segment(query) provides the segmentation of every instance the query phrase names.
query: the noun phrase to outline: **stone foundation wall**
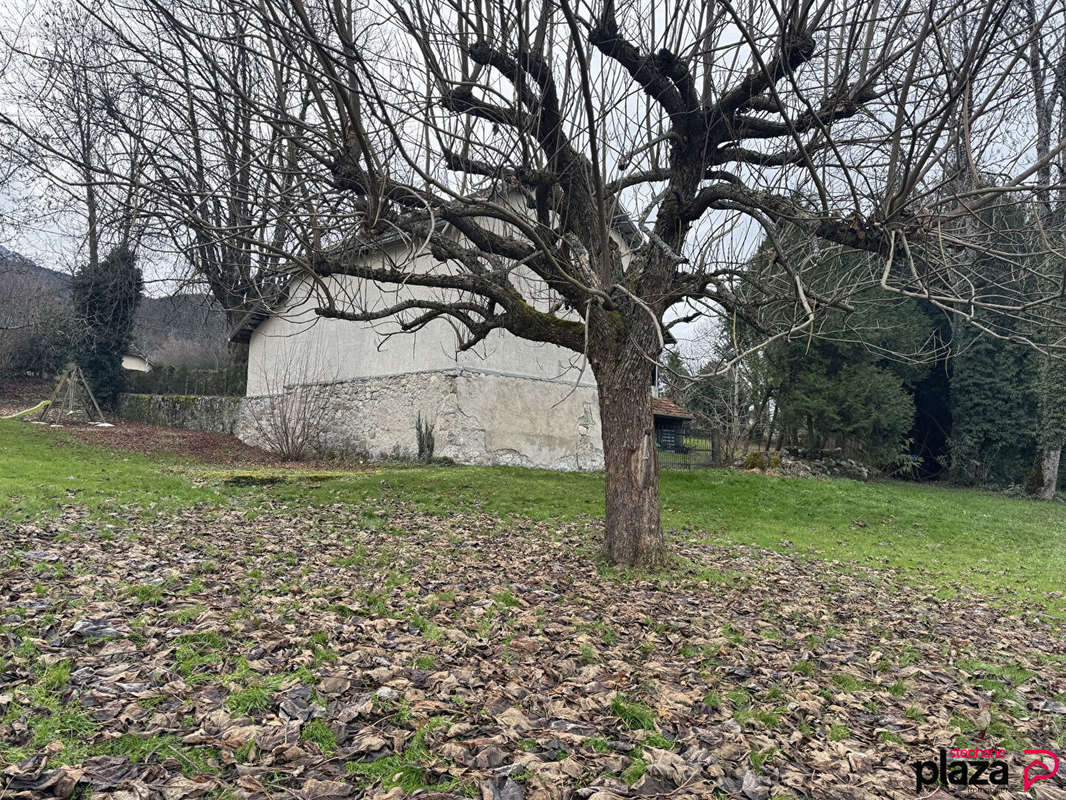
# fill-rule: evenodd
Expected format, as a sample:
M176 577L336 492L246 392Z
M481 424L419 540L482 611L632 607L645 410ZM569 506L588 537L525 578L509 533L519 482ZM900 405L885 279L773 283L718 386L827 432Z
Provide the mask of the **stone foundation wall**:
M413 460L417 458L416 421L419 417L434 428L435 455L466 464L519 466L571 471L603 469L603 459L596 387L465 369L357 379L295 388L286 396L234 397L121 394L117 416L127 420L195 430L231 433L250 445L269 447L263 432L281 402L312 423L317 430L315 448L320 454L387 460Z
M554 381L463 369L357 379L321 385L320 389L294 388L287 401L275 396L251 397L244 400L234 433L246 443L263 446L263 422L279 402L298 403L319 421L318 449L324 453L388 460L412 460L417 458L416 420L420 417L434 427L435 457L447 457L464 464L507 465L565 470L601 470L603 459L596 388Z
M120 394L116 416L125 420L165 426L212 432L233 433L236 428L243 398L228 396L155 395L146 394Z

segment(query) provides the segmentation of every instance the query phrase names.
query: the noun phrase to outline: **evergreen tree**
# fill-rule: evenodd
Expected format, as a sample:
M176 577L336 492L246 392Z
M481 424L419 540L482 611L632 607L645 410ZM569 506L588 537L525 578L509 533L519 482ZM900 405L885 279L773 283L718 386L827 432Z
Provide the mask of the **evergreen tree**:
M779 427L786 441L802 442L811 449L841 448L847 454L879 467L893 469L906 448L906 435L913 425L915 411L913 385L924 376L929 367L891 358L890 352L912 352L914 333L923 333L926 320L914 302L899 303L893 312L898 324L877 331L863 330L863 338L847 336L848 325L860 322L853 319L834 331L823 330L821 337L800 341L777 341L768 348L767 357L776 368L773 375Z
M952 340L952 319L943 310L920 300L918 305L928 321L931 333L931 361L927 374L915 383L913 390L915 409L915 421L907 436L909 443L909 454L916 464L911 477L921 480L938 479L946 476L950 460L948 456L948 443L951 431L950 378L950 350L947 346Z
M128 247L118 247L100 262L90 261L75 274L72 284L72 296L75 313L82 324L82 334L75 352L75 359L84 373L99 403L104 407L114 407L117 396L123 389L122 359L130 346L135 312L143 286L143 280L133 252Z
M1026 486L1027 492L1045 499L1052 499L1060 481L1060 464L1061 452L1066 441L1066 360L1044 357L1040 364L1036 386L1039 410L1037 438L1038 447L1035 461Z
M873 287L849 297L850 312L837 308L822 309L812 329L772 343L764 350L767 380L773 391L779 441L801 444L813 449L837 449L877 467L894 470L904 463L911 466L907 439L915 418L914 386L929 373L928 354L934 326L919 301L899 298ZM840 283L839 276L874 267L863 255L852 253L828 253L819 260L827 288Z
M954 353L950 367L950 401L952 424L948 445L949 475L954 481L966 484L1005 485L1024 481L1036 446L1039 422L1036 383L1038 360L1035 351L1028 347L985 335L967 324L957 323L953 337ZM982 214L984 243L989 251L1007 256L985 256L975 260L973 274L984 280L975 286L975 291L1000 295L1016 260L1023 259L1030 248L1032 232L1031 219L1022 207L1004 203ZM978 313L980 322L1005 332L1026 333L1015 320L986 310ZM1022 301L1022 297L1006 297L1003 301Z
M920 301L902 298L872 286L846 298L848 308L824 305L816 309L814 323L786 338L778 339L745 360L747 364L753 414L758 415L761 398L769 398L765 439L776 438L777 445L794 444L816 449L839 449L874 466L895 470L903 464L913 466L907 443L915 418L914 388L929 372L928 358L931 342L935 350L934 323ZM865 254L820 246L800 231L785 227L777 236L782 247L811 253L805 277L816 292L831 298L848 282L847 275L879 269ZM759 320L739 319L729 337L733 350L743 351L760 342ZM763 261L774 258L775 249L766 240L749 263L755 271ZM769 302L761 308L764 315L795 314L794 308L780 308Z
M969 343L951 362L951 411L952 425L948 448L950 462L949 475L954 482L971 485L1006 485L1023 481L1031 464L1032 454L1037 444L1037 398L1034 384L1036 353L1030 348L985 336L968 335ZM955 336L965 335L960 329Z

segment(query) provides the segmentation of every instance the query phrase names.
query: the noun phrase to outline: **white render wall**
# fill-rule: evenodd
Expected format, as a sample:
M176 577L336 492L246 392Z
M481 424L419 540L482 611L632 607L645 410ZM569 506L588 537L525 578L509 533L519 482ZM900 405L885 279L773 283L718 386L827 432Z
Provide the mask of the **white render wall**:
M322 302L303 282L291 291L289 305L257 326L249 342L247 396L278 394L283 386L302 383L343 381L358 378L401 375L416 372L465 368L575 383L596 387L590 368L581 369L582 357L572 351L549 344L529 341L497 329L470 351L457 352L458 340L453 326L444 319L434 320L417 332L401 333L394 319L371 323L321 318L314 311ZM332 296L350 300L338 302L339 307L378 309L412 295L434 296L432 290L404 289L398 292L392 287L380 287L367 281L346 276L328 279Z

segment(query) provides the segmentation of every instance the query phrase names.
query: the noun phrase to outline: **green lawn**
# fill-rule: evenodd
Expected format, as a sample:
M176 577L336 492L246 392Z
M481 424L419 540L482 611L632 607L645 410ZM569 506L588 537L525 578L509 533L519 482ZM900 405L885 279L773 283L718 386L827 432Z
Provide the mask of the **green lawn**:
M67 432L19 421L0 421L0 519L25 520L57 512L62 505L77 504L96 510L121 511L124 505L133 505L147 509L179 507L201 501L221 498L218 492L194 484L188 477L171 471L179 462L175 459L151 459L135 454L111 452L73 442Z
M747 544L872 566L902 568L901 580L935 584L946 600L970 589L999 595L1013 607L1043 605L1060 615L1066 607L1062 597L1048 596L1066 587L1066 506L1006 498L990 493L895 482L861 483L853 481L791 479L724 470L664 471L662 481L663 523L668 530L720 544ZM429 512L478 509L503 516L515 514L543 520L603 516L602 475L557 473L513 468L449 467L393 467L347 472L222 469L103 450L72 443L66 433L18 422L0 422L0 518L28 519L55 512L63 504L86 505L98 514L123 515L130 506L153 513L198 502L253 505L265 498L287 503L319 505L386 499L410 503Z

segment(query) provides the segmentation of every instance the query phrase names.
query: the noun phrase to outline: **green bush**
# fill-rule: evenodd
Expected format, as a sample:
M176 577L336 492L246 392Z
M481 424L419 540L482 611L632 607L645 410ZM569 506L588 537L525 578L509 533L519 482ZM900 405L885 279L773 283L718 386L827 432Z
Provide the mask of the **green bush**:
M752 470L762 470L766 468L767 463L763 453L760 451L751 451L745 457L741 465L741 469Z
M211 396L243 396L246 388L246 364L240 363L217 369L199 369L180 366L165 366L153 367L150 372L132 374L127 377L127 390L134 393L147 394Z

